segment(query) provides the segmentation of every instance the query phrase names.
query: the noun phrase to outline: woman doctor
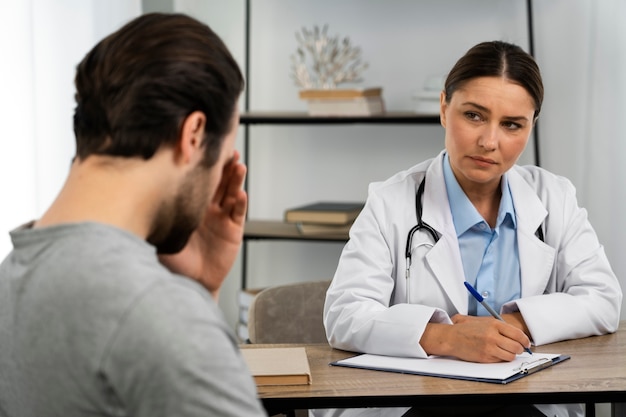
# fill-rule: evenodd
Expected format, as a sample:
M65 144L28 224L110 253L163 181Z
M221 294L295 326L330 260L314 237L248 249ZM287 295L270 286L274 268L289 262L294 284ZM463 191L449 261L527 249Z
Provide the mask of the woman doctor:
M515 164L526 145L542 104L543 87L539 69L531 56L515 45L497 41L477 44L458 61L448 75L440 101L441 123L445 130L445 149L436 157L397 174L383 182L371 184L364 209L354 224L326 297L324 323L330 344L336 348L367 353L424 358L428 355L448 355L474 362L511 361L528 346L615 332L619 322L622 291L583 208L578 207L574 188L569 181L535 166L519 166ZM549 416L582 416L582 405L554 406L536 406ZM473 285L506 322L495 320L467 291L464 280ZM407 409L361 410L372 415L402 415ZM461 415L456 409L450 415Z

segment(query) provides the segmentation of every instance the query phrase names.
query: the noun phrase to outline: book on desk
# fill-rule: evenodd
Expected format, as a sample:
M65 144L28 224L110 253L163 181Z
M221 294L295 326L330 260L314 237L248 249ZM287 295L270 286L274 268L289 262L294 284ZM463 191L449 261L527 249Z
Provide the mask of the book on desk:
M272 347L268 348L249 348L241 349L244 360L248 366L257 386L286 385L304 385L311 384L311 373L305 347L290 347L286 348Z

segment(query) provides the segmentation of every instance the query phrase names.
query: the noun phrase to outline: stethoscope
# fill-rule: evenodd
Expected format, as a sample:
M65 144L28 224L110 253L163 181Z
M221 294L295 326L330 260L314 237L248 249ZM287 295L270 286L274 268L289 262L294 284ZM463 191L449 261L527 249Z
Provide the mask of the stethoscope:
M422 230L426 231L432 237L433 243L423 242L417 245L416 248L423 246L433 247L435 243L437 243L440 237L437 231L431 226L422 220L422 201L425 185L425 176L419 186L416 195L416 200L415 204L417 220L417 224L411 228L408 233L405 252L406 264L405 276L406 280L406 302L410 304L410 270L412 258L412 244L413 236L417 231ZM543 243L545 240L541 224L535 234Z
M425 185L425 176L419 186L416 195L415 207L417 220L417 224L408 231L405 253L406 261L406 272L405 270L407 303L409 303L410 286L409 288L410 280L410 270L412 258L412 241L415 233L420 230L426 231L433 238L433 243L423 242L417 245L416 248L422 246L427 246L432 247L439 239L439 233L431 226L422 220L422 201Z

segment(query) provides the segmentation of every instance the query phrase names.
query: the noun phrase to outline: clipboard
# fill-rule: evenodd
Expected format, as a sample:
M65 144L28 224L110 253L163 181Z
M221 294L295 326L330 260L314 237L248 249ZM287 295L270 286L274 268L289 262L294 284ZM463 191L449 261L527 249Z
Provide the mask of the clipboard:
M431 356L427 358L407 358L368 354L363 354L333 362L329 365L409 374L501 384L507 384L562 362L571 358L569 355L535 353L531 355L524 353L519 355L512 362L488 363L481 363L467 362L451 357Z

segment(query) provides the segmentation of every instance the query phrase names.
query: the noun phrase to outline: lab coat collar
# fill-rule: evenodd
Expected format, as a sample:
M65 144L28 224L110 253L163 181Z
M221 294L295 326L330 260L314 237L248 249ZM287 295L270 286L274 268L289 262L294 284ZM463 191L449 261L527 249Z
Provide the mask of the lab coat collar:
M457 237L449 207L443 172L443 157L446 151L442 151L432 162L426 171L426 181L423 199L423 220L430 225L440 234L440 238L426 256L426 261L446 292L459 313L468 314L468 295L463 283L465 279ZM535 233L537 229L546 219L547 211L535 191L518 171L522 168L514 166L507 174L516 214L518 244L521 269L521 297L541 294L546 287L555 259L555 250L539 239Z
M447 294L458 313L467 314L468 310L468 295L464 283L464 272L456 232L450 211L443 170L443 158L446 151L442 151L432 162L426 172L426 180L423 201L423 221L431 225L440 235L440 239L426 255L426 261L443 288L445 288Z
M456 234L449 206L449 202L446 189L443 168L443 159L446 151L442 151L432 162L425 173L426 179L423 198L422 210L423 221L429 224L442 235L451 232Z
M540 240L536 235L537 229L541 227L545 236L548 236L545 229L545 221L548 214L547 210L538 196L537 192L521 174L521 167L515 166L507 173L518 223L517 236L521 270L521 297L542 294L547 286L555 260L556 250Z

